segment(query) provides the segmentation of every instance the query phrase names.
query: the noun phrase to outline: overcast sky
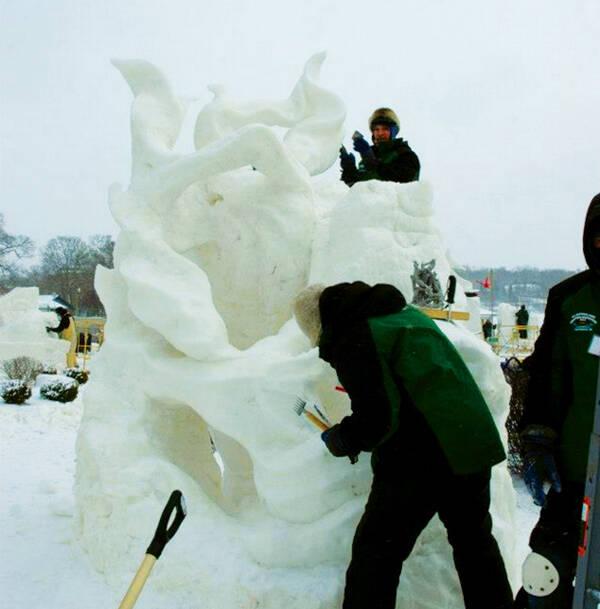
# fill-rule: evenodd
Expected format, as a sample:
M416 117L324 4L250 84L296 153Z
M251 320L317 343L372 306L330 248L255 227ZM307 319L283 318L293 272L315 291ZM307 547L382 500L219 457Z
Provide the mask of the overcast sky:
M128 183L130 162L129 127L130 90L109 59L147 59L162 69L178 93L194 97L180 149L192 150L192 120L201 106L212 99L205 86L220 82L241 100L287 98L309 57L320 50L328 51L320 83L340 95L347 105L346 145L355 128L367 134L367 118L375 107L392 106L401 119L401 134L421 157L422 176L433 184L436 219L455 262L472 266L524 266L584 268L580 237L587 203L600 189L600 2L596 0L424 0L360 1L204 0L0 0L0 174L1 206L8 232L30 235L40 246L57 234L87 235L118 232L107 206L107 189L112 182Z

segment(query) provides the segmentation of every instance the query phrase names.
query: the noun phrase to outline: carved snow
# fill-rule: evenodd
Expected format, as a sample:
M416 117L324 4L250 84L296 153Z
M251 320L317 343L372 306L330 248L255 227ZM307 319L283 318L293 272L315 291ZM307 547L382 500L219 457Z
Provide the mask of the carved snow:
M215 99L200 112L195 129L196 151L182 156L172 151L183 120L183 107L158 70L146 62L115 62L135 92L132 114L132 177L128 189L111 188L110 207L121 229L116 245L114 270L97 269L96 285L107 311L106 341L93 362L93 374L84 396L85 409L77 445L76 497L82 542L99 568L125 586L145 548L170 490L183 490L190 513L148 584L163 587L190 607L222 609L254 608L321 609L339 606L351 540L371 483L368 454L355 466L328 454L316 431L292 410L297 395L320 402L335 422L348 411L347 397L335 390L336 376L308 345L291 316L292 298L309 281L333 282L357 279L395 283L410 299L413 262L434 259L443 286L451 269L432 216L431 189L426 183L400 184L368 182L349 189L341 182L313 178L336 160L345 112L342 101L316 83L324 55L312 57L288 101L239 103L215 87ZM422 535L403 572L398 606L460 608L462 601L445 533L436 518ZM440 324L465 358L479 384L501 429L507 411L508 391L496 358L485 344L462 327ZM494 470L494 515L497 533L511 572L514 495L505 466ZM211 448L211 436L223 462L223 472ZM465 306L465 297L458 289L457 306Z
M65 366L65 354L70 348L69 341L56 339L56 335L49 336L45 329L47 325L56 326L58 322L57 314L39 311L38 307L39 291L37 287L15 288L10 292L0 297L0 360L7 360L22 356L30 357L42 363Z

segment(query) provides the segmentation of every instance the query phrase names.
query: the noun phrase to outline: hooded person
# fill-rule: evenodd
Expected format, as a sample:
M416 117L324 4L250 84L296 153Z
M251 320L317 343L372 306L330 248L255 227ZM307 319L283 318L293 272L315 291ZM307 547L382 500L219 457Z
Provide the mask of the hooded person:
M349 187L358 181L375 180L390 181L404 183L418 180L420 172L420 161L404 139L396 137L400 129L400 122L394 111L389 108L380 108L375 110L369 119L369 127L371 131L373 146L369 144L359 132L355 132L353 136L353 147L362 157L357 168L354 154L348 153L343 146L340 151L340 157L342 173L341 178Z
M523 589L519 592L515 606L542 609L571 607L573 594L572 582L576 571L581 513L585 484L589 444L593 426L599 363L598 357L591 352L592 341L600 335L600 194L593 198L588 208L583 231L583 250L588 269L566 279L551 288L548 294L544 320L533 353L523 363L530 376L520 428L523 451L524 479L535 503L542 507L539 519L530 536L531 553L523 565ZM555 575L552 585L540 589L531 582L539 582L540 572L551 572ZM543 485L546 479L552 484L546 496Z
M60 319L59 324L55 327L46 327L46 331L57 333L61 339L66 340L70 342L70 348L66 355L66 363L67 367L77 367L76 344L76 340L75 323L73 318L66 308L62 307L57 307L55 311L58 315Z
M467 609L509 609L513 600L501 554L492 533L490 510L490 468L505 459L502 443L484 398L456 349L431 319L409 304L394 286L383 284L372 286L359 281L328 286L308 286L297 298L293 309L300 327L319 350L319 357L333 366L351 401L351 414L321 435L329 451L338 458L369 452L374 476L370 495L353 541L351 561L346 574L343 609L394 609L401 570L422 530L437 512L447 530Z

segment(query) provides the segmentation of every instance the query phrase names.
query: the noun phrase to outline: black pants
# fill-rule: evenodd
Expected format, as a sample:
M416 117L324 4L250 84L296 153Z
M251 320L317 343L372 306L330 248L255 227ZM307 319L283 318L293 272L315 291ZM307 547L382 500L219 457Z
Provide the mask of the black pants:
M550 490L545 507L541 510L540 517L530 536L530 546L532 550L548 558L558 570L560 577L559 586L553 593L545 597L537 597L527 594L522 588L519 592L515 606L531 609L563 609L572 607L573 589L572 584L577 565L577 551L584 486L580 483L563 483L563 489L560 493Z
M354 537L351 562L347 571L343 609L391 609L395 607L396 594L403 563L409 555L419 535L436 512L446 528L467 609L503 609L512 607L513 598L502 558L492 532L492 521L489 513L490 495L490 470L467 476L454 476L445 465L428 471L375 475L367 505ZM436 573L423 573L435 585Z

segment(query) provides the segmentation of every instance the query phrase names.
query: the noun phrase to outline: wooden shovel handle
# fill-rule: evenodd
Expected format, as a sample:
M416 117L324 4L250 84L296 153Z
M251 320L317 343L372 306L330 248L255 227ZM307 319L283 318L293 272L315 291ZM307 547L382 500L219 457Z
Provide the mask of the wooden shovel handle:
M134 605L157 559L153 556L149 554L146 554L143 560L120 605L119 604L119 609L131 609Z

